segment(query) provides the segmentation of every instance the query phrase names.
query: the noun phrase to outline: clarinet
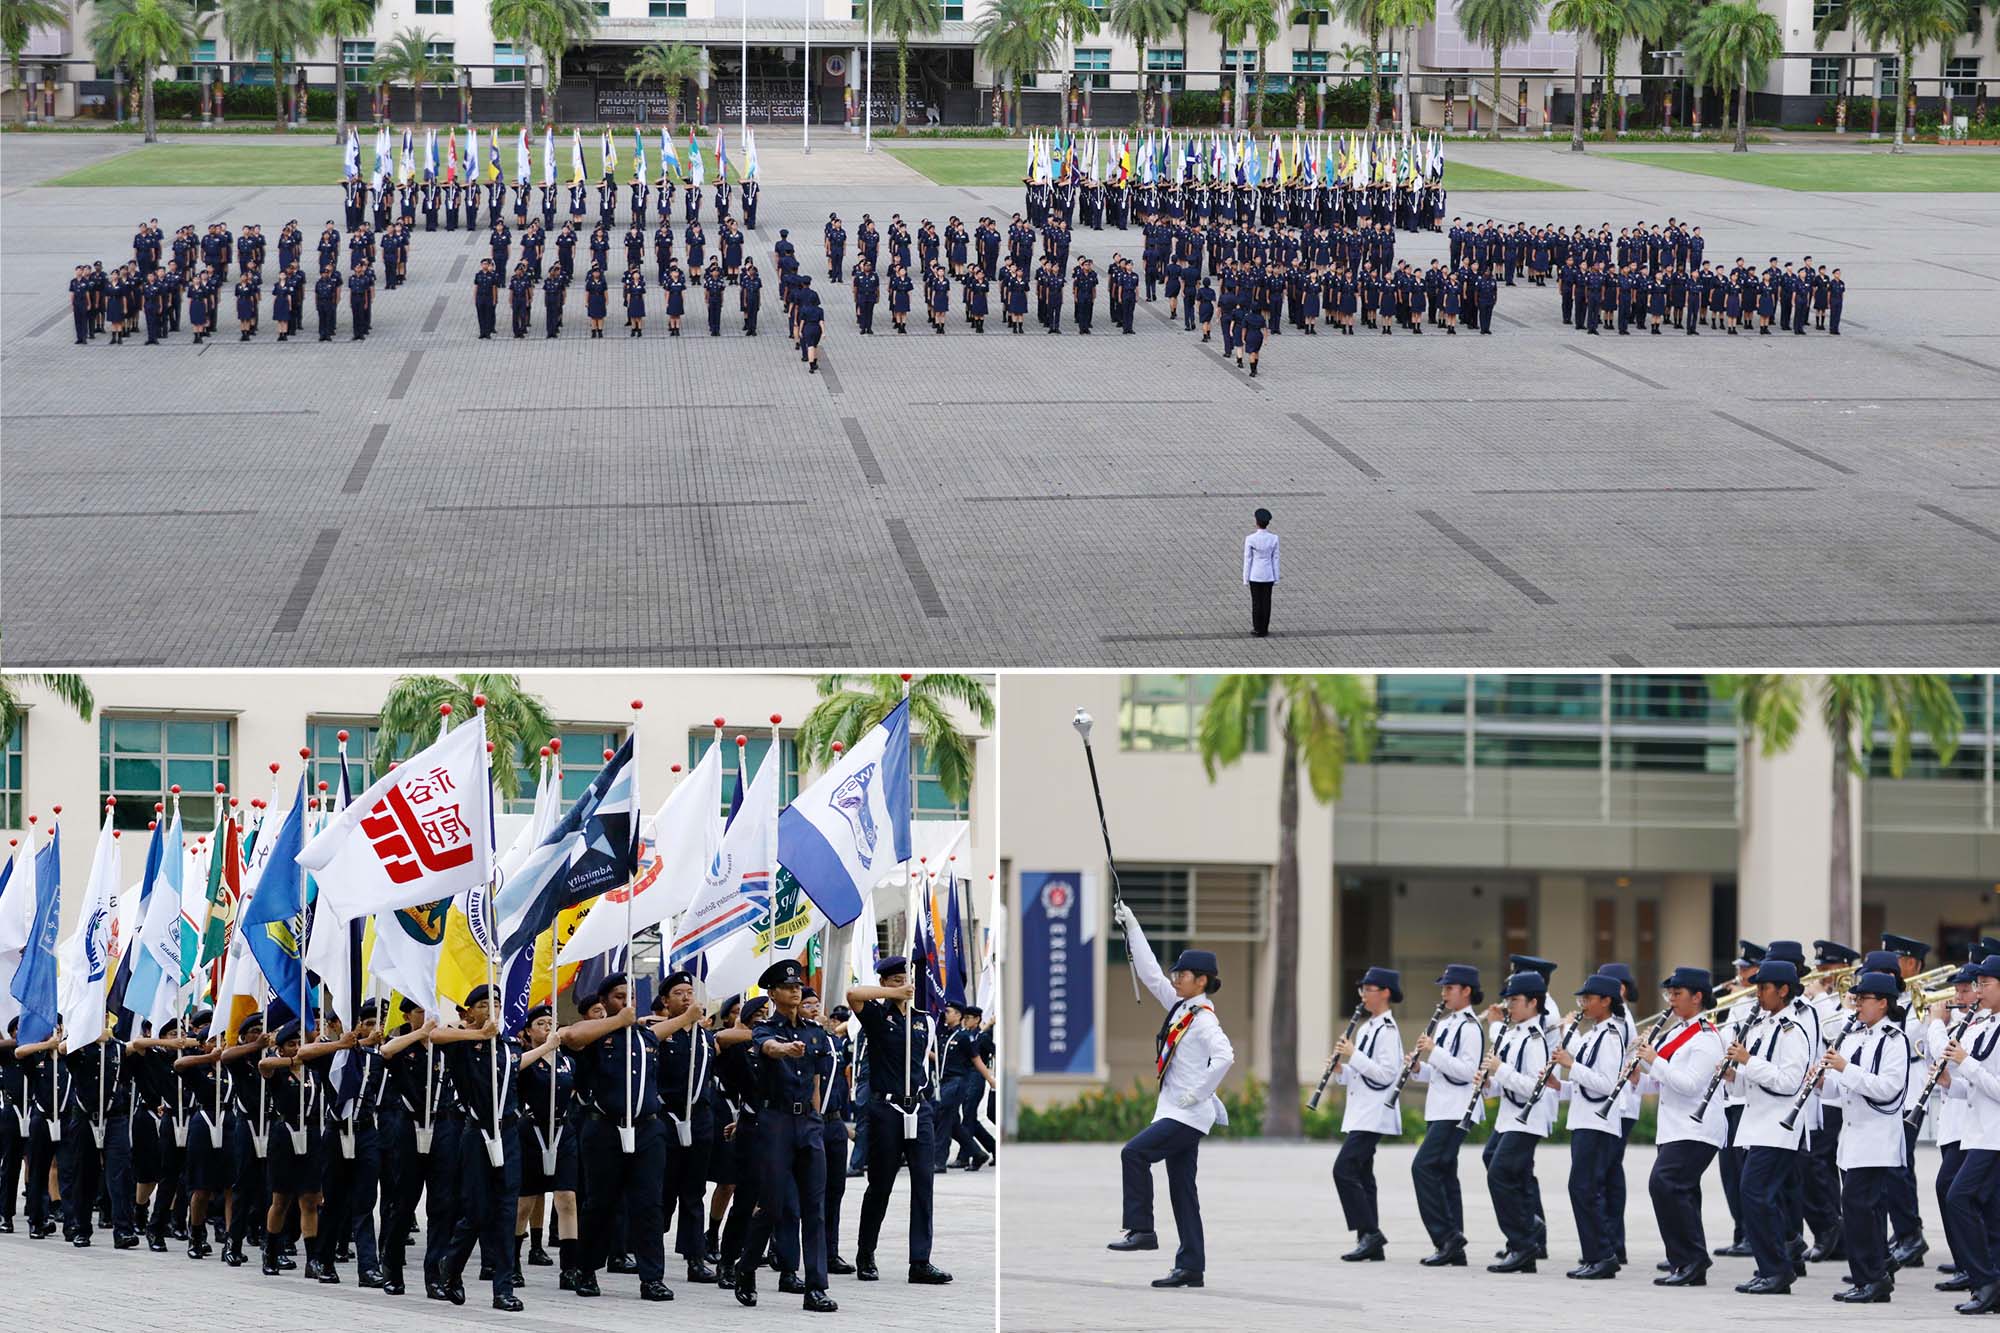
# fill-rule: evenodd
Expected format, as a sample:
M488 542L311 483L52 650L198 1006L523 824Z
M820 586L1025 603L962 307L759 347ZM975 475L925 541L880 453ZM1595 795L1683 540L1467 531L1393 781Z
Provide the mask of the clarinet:
M1947 1063L1940 1054L1937 1065L1932 1069L1919 1097L1912 1108L1905 1116L1905 1122L1914 1128L1921 1125L1926 1114L1928 1104L1935 1092ZM1969 1010L1963 1018L1948 1032L1947 1043L1957 1043L1983 1012L1975 1007Z
M1826 1047L1821 1056L1809 1070L1793 1105L1781 1122L1781 1127L1788 1131L1792 1130L1824 1074L1828 1057L1838 1046L1859 1024L1858 1014L1849 1018L1845 1026Z
M1701 1122L1707 1108L1716 1094L1730 1065L1726 1054L1715 1071L1700 1103L1691 1116L1692 1121ZM1757 1010L1735 1023L1730 1045L1741 1044L1751 1029L1761 1022L1764 1015L1762 1010Z
M1638 1068L1641 1059L1635 1051L1623 1068L1612 1093L1597 1112L1600 1119L1608 1119L1612 1109L1621 1098L1624 1088ZM1670 1010L1663 1014L1637 1046L1651 1047L1674 1016Z
M1521 1113L1524 1119L1536 1106L1547 1086L1547 1082L1556 1067L1555 1053L1565 1050L1582 1017L1580 1010L1570 1017L1561 1030L1555 1043L1550 1049L1550 1056L1537 1079L1535 1086Z
M1476 1114L1480 1108L1491 1076L1489 1072L1483 1070L1474 1085L1472 1096L1460 1124L1460 1130L1469 1132L1474 1122ZM1501 1030L1495 1040L1495 1050L1497 1051L1499 1043L1515 1025L1514 1019L1508 1019L1503 1022Z
M1331 1056L1313 1094L1307 1105L1308 1110L1316 1110L1337 1069L1340 1058L1336 1045L1335 1053ZM1356 1004L1340 1040L1344 1043L1350 1040L1365 1014L1365 1006Z
M1395 1084L1388 1095L1387 1104L1391 1106L1397 1106L1403 1090L1417 1068L1422 1056L1414 1051L1403 1067ZM1423 1037L1431 1037L1446 1009L1445 1004L1440 1000L1423 1031Z

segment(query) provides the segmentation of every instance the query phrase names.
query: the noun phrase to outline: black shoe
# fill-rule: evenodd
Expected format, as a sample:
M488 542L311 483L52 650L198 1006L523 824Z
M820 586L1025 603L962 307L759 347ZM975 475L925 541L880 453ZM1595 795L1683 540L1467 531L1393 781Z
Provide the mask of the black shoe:
M691 1284L714 1284L718 1281L716 1272L705 1264L698 1261L691 1261L687 1264L686 1279Z
M264 1256L261 1266L262 1274L269 1276L280 1276L282 1271L277 1262L275 1254L268 1248L264 1251Z
M1936 1271L1943 1274L1952 1275L1959 1273L1962 1269L1955 1262L1947 1261L1936 1265ZM0 1231L11 1228L0 1227Z
M497 1310L516 1313L521 1312L525 1309L524 1305L516 1296L509 1295L495 1295L492 1299L492 1307Z
M1747 1243L1742 1241L1738 1241L1726 1246L1714 1248L1711 1253L1717 1257L1752 1257L1754 1253Z
M855 1266L838 1255L829 1255L827 1262L827 1271L834 1275L850 1275L856 1272Z
M1818 1244L1807 1250L1804 1258L1807 1263L1834 1262L1844 1261L1846 1257L1841 1242L1841 1238L1837 1232L1831 1241Z
M1157 1250L1159 1246L1156 1233L1152 1231L1127 1231L1121 1239L1107 1244L1106 1249L1120 1252Z
M1609 1280L1614 1278L1620 1269L1617 1263L1611 1260L1603 1260L1592 1263L1587 1263L1567 1272L1566 1277L1578 1280Z
M149 1233L147 1237L147 1246L150 1251L157 1253L165 1253L168 1247L165 1234Z
M908 1280L911 1284L928 1285L944 1285L953 1281L952 1275L926 1260L910 1264Z
M856 1279L865 1282L879 1281L879 1274L872 1256L858 1256L856 1262Z
M822 1290L808 1290L804 1295L803 1308L809 1312L831 1313L838 1310L838 1305Z
M365 1289L380 1289L385 1287L387 1280L381 1270L371 1269L364 1269L357 1275L357 1285Z
M1907 1244L1891 1250L1890 1257L1894 1266L1898 1268L1916 1267L1928 1252L1928 1243L1920 1236Z
M1654 1285L1669 1287L1698 1287L1706 1285L1706 1277L1707 1265L1695 1264L1682 1269L1678 1269L1654 1280Z
M1856 1304L1869 1303L1889 1303L1891 1289L1887 1281L1857 1285L1832 1297L1835 1302Z
M754 1277L746 1272L735 1285L734 1294L738 1303L746 1307L755 1307L757 1303L757 1295Z
M574 1291L578 1280L578 1276L575 1270L566 1267L559 1270L558 1281L558 1290L563 1291Z
M1792 1281L1788 1278L1771 1278L1759 1276L1734 1288L1739 1294L1762 1295L1785 1295L1791 1293Z
M1468 1265L1465 1249L1465 1241L1463 1237L1456 1237L1448 1241L1432 1254L1419 1261L1422 1266L1433 1267L1460 1267Z
M1992 1313L2000 1310L2000 1282L1993 1282L1976 1290L1971 1299L1953 1307L1958 1313L1970 1315Z
M342 1280L339 1274L337 1266L331 1262L326 1262L320 1268L317 1280L324 1285L339 1285Z
M1536 1259L1532 1250L1509 1251L1500 1261L1487 1266L1487 1271L1494 1273L1536 1273Z
M659 1280L643 1281L639 1292L642 1300L658 1302L674 1300L674 1294L664 1281Z
M803 1295L807 1289L794 1273L786 1272L781 1274L778 1284L778 1289L781 1293Z
M1971 1276L1963 1273L1959 1273L1933 1285L1936 1290L1949 1292L1972 1291L1973 1287Z
M1384 1261L1385 1257L1386 1237L1379 1231L1367 1231L1359 1234L1357 1247L1340 1256L1344 1262Z
M627 1275L636 1273L637 1269L636 1261L629 1255L612 1255L608 1260L605 1266L606 1271L614 1274Z
M387 1276L382 1282L380 1288L384 1295L400 1296L405 1294L406 1288L403 1279L399 1276Z
M1663 1273L1671 1273L1675 1271L1675 1266L1668 1260L1661 1260L1656 1265L1656 1271Z
M242 1266L247 1260L242 1250L240 1243L233 1240L227 1240L224 1245L222 1261L225 1265L233 1267Z
M477 1280L482 1283L489 1283L493 1280L495 1273L493 1264L482 1262L479 1269Z
M114 1234L114 1249L121 1250L136 1249L140 1243L138 1236L133 1233Z
M355 1257L351 1243L343 1241L336 1246L333 1258L335 1263L342 1263L353 1262Z
M527 1258L527 1263L531 1266L555 1266L555 1261L540 1244L531 1244Z
M576 1276L572 1290L576 1296L586 1298L593 1298L601 1296L601 1291L593 1273L584 1273Z
M289 1254L280 1251L277 1258L277 1265L280 1270L290 1271L298 1267L297 1261Z
M463 1306L467 1298L466 1291L462 1281L455 1279L445 1287L445 1297L455 1306Z
M1152 1281L1150 1285L1156 1288L1168 1288L1183 1287L1200 1288L1205 1285L1203 1275L1199 1273L1191 1273L1186 1270L1176 1267L1167 1276Z

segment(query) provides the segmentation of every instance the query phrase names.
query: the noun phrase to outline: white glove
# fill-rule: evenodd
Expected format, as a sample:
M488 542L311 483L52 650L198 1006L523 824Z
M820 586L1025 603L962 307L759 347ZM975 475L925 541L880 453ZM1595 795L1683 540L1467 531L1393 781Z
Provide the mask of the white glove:
M1177 1094L1175 1099L1178 1105L1185 1109L1192 1109L1202 1104L1206 1099L1197 1093L1189 1091Z
M1121 900L1113 902L1112 917L1115 924L1122 930L1129 929L1133 922L1133 916L1130 909Z

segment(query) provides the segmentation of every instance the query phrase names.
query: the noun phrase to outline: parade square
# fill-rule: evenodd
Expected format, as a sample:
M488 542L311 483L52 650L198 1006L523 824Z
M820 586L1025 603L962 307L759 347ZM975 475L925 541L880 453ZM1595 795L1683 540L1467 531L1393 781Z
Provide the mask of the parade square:
M764 199L748 248L764 267L786 227L829 312L819 374L807 374L767 293L764 335L745 340L731 298L722 338L709 338L692 292L684 336L588 340L577 299L560 340L478 340L471 295L484 235L418 232L404 289L377 293L373 337L325 343L238 342L226 313L214 342L73 346L65 289L75 263L126 258L138 222L318 227L341 213L336 166L323 185L52 185L139 148L121 134L8 134L0 206L7 656L15 666L742 665L804 650L821 659L1137 666L1168 659L1230 665L1619 665L1768 660L1878 667L1981 659L2000 641L1991 574L2000 551L1999 192L2000 156L1944 149L1959 183L1924 194L1797 190L1666 168L1641 159L1718 151L1715 145L1570 154L1562 140L1448 144L1450 161L1563 189L1452 192L1447 215L1616 228L1673 217L1703 227L1712 259L1802 258L1844 269L1849 291L1841 337L1586 337L1559 324L1555 288L1503 288L1489 337L1274 337L1254 380L1146 303L1129 338L1102 319L1091 337L971 333L953 305L948 334L862 337L819 249L827 215L1006 221L1023 204L1020 185L946 185L842 132L816 129L809 155L775 129L759 135ZM1238 553L1256 507L1270 507L1287 548L1271 641L1249 638ZM1139 234L1077 228L1074 255L1136 254ZM1422 265L1446 250L1443 235L1399 233L1397 254ZM1759 151L1840 156L1869 148L1856 137Z

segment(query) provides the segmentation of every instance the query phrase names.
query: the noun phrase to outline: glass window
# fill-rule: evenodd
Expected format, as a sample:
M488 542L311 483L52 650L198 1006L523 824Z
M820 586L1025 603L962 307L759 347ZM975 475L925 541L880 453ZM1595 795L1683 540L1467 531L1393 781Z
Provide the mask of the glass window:
M1133 910L1145 931L1157 957L1172 959L1189 941L1256 942L1266 938L1268 918L1268 872L1263 866L1139 866L1120 868L1120 884L1126 904ZM1107 941L1107 956L1113 961L1129 961L1121 936Z
M928 748L920 740L914 742L912 748L912 772L914 788L913 819L964 819L968 817L968 803L953 803L938 780L936 769Z
M1214 676L1152 675L1127 677L1121 702L1121 746L1127 750L1160 751L1188 751L1195 748L1201 715L1218 679ZM1254 713L1250 749L1264 753L1268 743L1265 705L1259 704Z
M329 795L338 801L340 768L338 732L348 731L348 776L351 794L358 797L374 780L374 765L379 745L380 727L371 721L328 719L310 719L307 725L308 743L313 753L311 776L315 791L320 781L327 782ZM410 754L410 745L406 737L397 747L394 757L399 760Z
M516 49L513 44L496 42L494 48L494 62L493 81L497 84L521 84L526 78L526 54Z
M564 809L581 797L603 766L605 750L616 751L624 739L622 731L594 731L560 729L557 733L561 740L563 768L560 800ZM519 794L515 799L504 802L504 813L529 813L533 810L537 768L540 756L528 754L525 746L517 743L514 759L520 776Z
M438 64L445 65L455 64L455 42L434 42L426 43L426 55L429 60Z
M195 43L192 56L195 61L203 63L213 63L216 58L216 41L212 39L204 39ZM178 81L191 82L199 78L199 73L195 64L176 66L175 77Z
M1328 53L1323 51L1296 51L1292 51L1292 70L1296 73L1324 73L1328 68Z
M376 43L372 41L342 40L340 54L345 80L350 83L364 83L369 81L368 68L374 60Z
M1110 85L1110 52L1108 48L1076 48L1074 68L1078 75L1078 86L1094 89L1108 89Z
M1253 49L1245 49L1239 50L1225 49L1221 52L1222 60L1222 70L1226 73L1232 72L1240 67L1247 73L1255 70L1257 59L1257 51Z
M1143 927L1156 957L1175 958L1193 934L1192 873L1188 867L1122 866L1119 875L1123 899ZM1107 942L1107 957L1113 962L1130 962L1121 932L1113 931Z
M953 3L949 0L942 6L942 18L947 21L962 21L964 16L963 3Z
M1815 27L1825 20L1833 11L1834 5L1833 0L1814 0L1812 14L1812 20Z
M1384 675L1377 679L1378 712L1385 717L1401 714L1462 717L1465 711L1466 679L1463 675Z
M23 803L24 799L24 764L22 726L18 720L6 738L4 750L0 750L0 827L17 830L25 827Z
M1611 715L1614 721L1675 722L1728 725L1734 717L1730 702L1711 695L1706 677L1698 675L1612 675Z
M1314 21L1323 29L1333 22L1332 11L1327 9L1314 10L1301 7L1292 11L1292 22L1295 26L1310 27Z
M1885 97L1894 100L1899 94L1900 70L1900 57L1892 55L1884 55L1878 59L1877 66L1876 93L1878 97Z
M648 8L649 18L681 18L686 16L686 7L685 0L650 0ZM858 7L855 18L861 17Z
M1510 675L1478 676L1475 683L1475 706L1481 718L1586 719L1596 722L1601 716L1601 679L1595 675Z
M1846 62L1835 58L1813 58L1810 63L1810 94L1816 96L1836 96L1840 93L1844 74L1843 67Z
M797 743L789 736L782 739L781 806L795 799L800 789ZM743 759L747 772L744 778L746 784L755 777L769 751L771 738L767 729L756 732L744 732L746 743L743 748ZM725 727L724 736L725 752L722 758L722 795L720 813L727 814L736 782L737 762L734 735L739 734ZM714 741L713 730L703 730L689 735L689 764L698 763Z
M1185 51L1180 49L1168 49L1148 48L1146 64L1148 71L1158 73L1161 77L1155 82L1167 90L1177 92L1185 89L1185 75L1177 72L1185 69Z
M1462 732L1404 732L1385 726L1379 729L1371 754L1372 762L1379 764L1430 764L1463 765L1465 752L1465 739Z
M169 802L171 785L181 786L181 815L187 829L207 831L215 827L216 801L214 785L230 783L232 724L226 720L194 720L100 715L100 800L115 800L115 828L144 830L155 817L154 804Z
M610 17L610 7L609 0L593 0L593 11L596 17Z
M1944 73L1952 97L1975 98L1980 95L1979 74L1979 57L1960 56L1946 62Z
M415 0L415 13L422 14L449 15L454 12L455 0Z

